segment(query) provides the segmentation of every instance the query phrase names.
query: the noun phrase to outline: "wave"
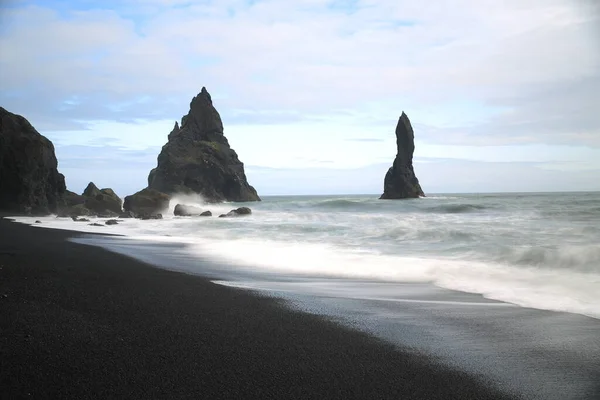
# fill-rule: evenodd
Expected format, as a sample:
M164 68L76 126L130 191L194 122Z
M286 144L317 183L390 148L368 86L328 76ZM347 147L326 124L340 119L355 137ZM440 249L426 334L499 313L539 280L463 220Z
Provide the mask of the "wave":
M351 200L347 199L327 199L329 200L324 200L313 203L311 206L317 208L329 209L350 210L372 208L374 205L364 201Z
M589 244L585 245L569 245L550 247L533 246L504 248L496 258L496 261L516 265L520 265L536 267L547 269L574 270L585 272L589 272L600 273L600 245Z
M477 261L460 258L413 257L394 255L383 255L378 252L345 248L332 245L298 242L285 242L248 239L230 241L212 241L191 246L186 250L198 257L208 256L223 260L237 271L259 273L275 273L279 276L296 276L361 279L397 282L429 282L445 288L483 294L487 298L509 302L523 306L549 310L573 312L600 318L600 292L598 288L600 281L600 273L515 266L504 263Z
M463 204L446 204L433 207L429 207L424 210L428 212L439 213L446 213L451 214L466 213L479 212L486 209L490 209L493 207L476 204L461 203Z

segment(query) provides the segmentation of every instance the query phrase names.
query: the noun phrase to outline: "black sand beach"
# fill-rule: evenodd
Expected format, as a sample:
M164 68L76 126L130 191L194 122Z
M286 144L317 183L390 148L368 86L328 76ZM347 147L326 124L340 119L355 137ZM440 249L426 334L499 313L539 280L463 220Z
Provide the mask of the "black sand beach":
M9 399L28 398L112 398L301 399L500 399L509 397L497 392L486 383L464 373L447 369L420 355L402 351L362 333L350 330L319 317L289 310L276 300L255 296L247 292L217 285L199 277L162 270L108 251L66 241L77 232L33 228L0 218L0 397Z

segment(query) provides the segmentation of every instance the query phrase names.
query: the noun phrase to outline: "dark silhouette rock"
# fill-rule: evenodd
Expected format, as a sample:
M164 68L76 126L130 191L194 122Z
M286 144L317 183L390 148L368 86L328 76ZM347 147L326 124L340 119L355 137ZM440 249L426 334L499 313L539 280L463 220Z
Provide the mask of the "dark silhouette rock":
M246 215L250 215L251 213L251 209L247 207L242 207L232 210L226 214L222 214L218 216L220 217L236 217Z
M94 213L112 216L118 216L122 211L122 201L111 188L98 189L94 183L90 182L84 191L82 195L85 199L85 207Z
M234 201L259 201L260 199L254 188L248 184L243 165L223 134L223 125L219 114L213 106L210 94L203 87L200 93L192 99L189 112L181 119L181 127L176 123L158 157L158 166L151 171L148 178L148 187L166 193L199 193L207 202Z
M177 216L198 216L202 214L203 213L202 209L198 208L198 207L180 204L177 204L174 209L174 215Z
M73 216L71 217L74 222L89 222L90 220L86 218L80 218L76 216Z
M120 219L135 218L135 214L131 211L125 211L120 214L119 214L118 218Z
M415 149L413 129L407 115L403 112L399 120L396 128L397 148L397 154L392 166L388 171L384 180L384 192L379 199L393 199L416 198L424 195L413 168L413 154Z
M112 219L110 219L105 222L105 225L116 225L118 224L118 220Z
M105 225L97 223L92 223L87 225L92 226L102 227L105 226Z
M39 220L36 220L35 222L36 224L40 224L43 223Z
M57 210L62 203L66 189L64 176L57 171L58 164L52 142L38 132L24 117L11 113L0 106L0 210L37 215L46 215Z
M77 194L68 190L67 189L64 195L64 205L67 207L72 207L77 205L84 204L86 199L84 196Z
M146 216L150 217L158 214L169 207L170 197L166 194L153 189L146 188L132 195L125 197L123 207L126 212L131 211L137 218L142 218L142 216Z
M138 215L138 218L142 220L152 220L163 219L163 218L162 214L158 213L159 214L142 214Z
M210 211L206 211L202 212L199 216L208 217L208 216L212 216L212 212Z

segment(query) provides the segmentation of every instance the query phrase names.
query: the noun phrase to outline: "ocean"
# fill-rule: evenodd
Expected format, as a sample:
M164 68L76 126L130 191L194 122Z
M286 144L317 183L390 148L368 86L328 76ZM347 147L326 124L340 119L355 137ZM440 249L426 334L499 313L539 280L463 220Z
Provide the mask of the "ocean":
M197 196L175 196L162 220L123 219L117 226L96 226L52 216L43 218L17 217L17 221L43 227L116 234L121 236L84 235L71 240L128 255L160 267L205 276L217 284L241 288L281 299L289 306L302 311L319 314L409 350L434 356L437 361L476 375L516 397L534 399L593 399L600 393L600 193L574 193L431 194L424 198L397 201L379 200L377 195L318 196L265 196L262 202L206 204ZM177 203L198 206L213 213L213 217L175 217L172 212ZM252 208L251 216L220 218L216 216L243 205ZM105 221L92 218L90 223Z
M570 312L600 318L600 192L585 193L523 193L430 195L424 198L398 201L380 200L374 195L324 196L265 196L262 202L206 205L196 196L178 196L171 203L171 209L165 211L163 220L152 221L126 220L114 227L93 227L66 219L46 218L45 226L96 232L118 233L134 239L186 244L180 251L199 258L210 257L234 266L240 276L275 274L281 277L318 277L358 279L385 282L429 282L439 287L480 294L487 298L540 309ZM177 202L198 206L213 211L213 217L174 217L172 211ZM242 205L250 206L254 212L250 217L218 218L214 216Z

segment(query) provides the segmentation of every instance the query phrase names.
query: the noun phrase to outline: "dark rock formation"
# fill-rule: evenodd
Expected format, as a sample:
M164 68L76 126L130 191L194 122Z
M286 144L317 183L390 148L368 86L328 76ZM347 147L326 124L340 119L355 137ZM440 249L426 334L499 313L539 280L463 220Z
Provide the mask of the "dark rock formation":
M169 207L170 197L166 194L156 190L148 188L146 188L132 195L125 197L123 206L125 211L131 211L136 217L140 218L144 216L152 217L163 211Z
M135 218L135 214L131 211L125 211L120 214L119 214L118 218L120 219Z
M38 132L24 117L11 113L0 106L0 210L21 213L29 213L42 215L55 212L62 203L66 189L64 176L57 171L57 160L52 142Z
M219 114L213 106L210 94L203 87L201 92L191 100L189 113L181 119L181 128L176 121L173 131L168 135L168 140L158 157L158 166L149 173L148 187L165 193L198 193L208 202L231 201L260 201L255 189L247 183L243 165L223 134L223 125Z
M412 161L415 147L414 142L414 133L410 122L406 114L403 112L399 120L396 128L397 146L397 154L392 166L388 171L384 180L384 192L379 199L393 199L416 198L424 195L418 180L414 172Z
M118 220L112 219L110 219L105 222L105 225L116 225L118 224Z
M200 216L207 217L212 216L212 212L210 211L205 211L203 212L198 216Z
M163 219L163 218L162 214L158 213L159 214L142 214L138 215L138 218L142 220L154 220Z
M202 214L204 212L200 208L192 206L180 204L177 204L174 209L174 215L177 216L198 216Z
M85 199L84 206L93 213L112 216L113 215L119 215L122 211L122 201L111 188L98 189L94 183L90 182L84 191L82 195Z
M95 226L100 227L106 226L98 223L92 223L87 225L91 226Z
M71 207L84 204L86 199L84 196L80 195L77 194L68 190L66 190L64 197L64 205L67 207Z
M58 217L64 217L86 215L96 215L105 218L117 217L122 211L121 205L122 201L111 188L98 189L94 183L90 182L81 196L77 194L67 190L64 197L63 205L59 209L57 213Z
M232 210L226 214L222 214L218 216L220 217L234 217L251 214L251 209L247 207L242 207Z

